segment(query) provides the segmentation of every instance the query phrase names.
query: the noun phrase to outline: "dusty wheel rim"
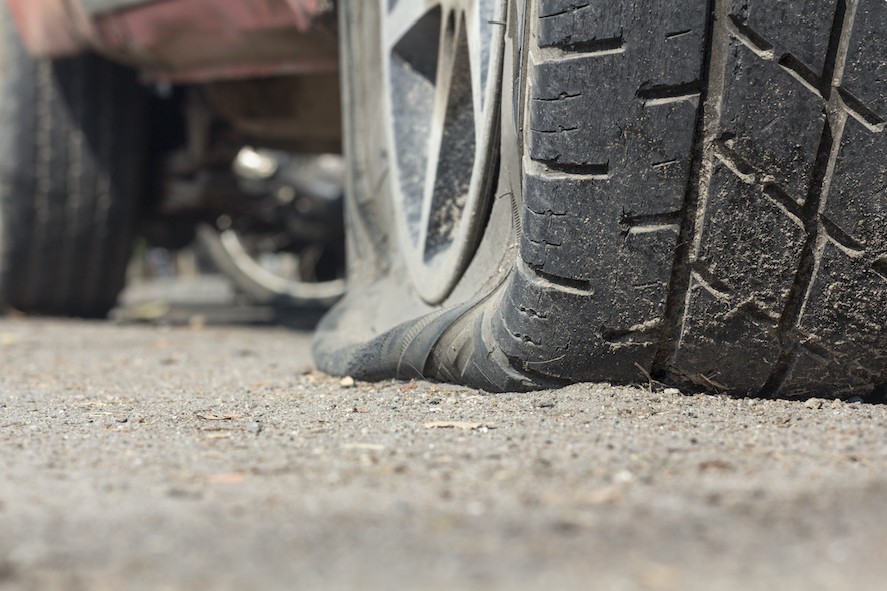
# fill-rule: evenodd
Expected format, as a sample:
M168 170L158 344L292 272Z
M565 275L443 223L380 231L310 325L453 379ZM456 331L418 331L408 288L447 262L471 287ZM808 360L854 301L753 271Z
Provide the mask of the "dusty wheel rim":
M301 280L275 271L254 256L246 246L237 232L232 230L222 230L205 223L198 230L200 238L217 266L251 296L261 303L281 303L288 302L294 304L329 303L341 296L345 290L345 281L341 279L314 282Z
M482 234L495 175L502 59L504 51L504 1L498 0L378 0L381 4L387 141L392 165L392 196L399 244L416 290L427 303L436 304L444 300L461 277Z

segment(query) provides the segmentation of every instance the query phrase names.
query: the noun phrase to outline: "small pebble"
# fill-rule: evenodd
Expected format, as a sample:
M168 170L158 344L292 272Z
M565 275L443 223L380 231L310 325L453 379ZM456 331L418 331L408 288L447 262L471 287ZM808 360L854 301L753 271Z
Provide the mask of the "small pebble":
M681 393L679 389L675 388L667 388L663 390L663 394L665 395L672 396L680 395Z
M551 408L555 407L555 402L551 400L545 400L538 403L536 404L540 408Z
M635 478L634 474L627 470L623 470L616 473L613 477L613 482L616 483L623 484L632 482Z
M174 487L167 490L166 493L169 497L184 499L191 499L198 500L202 498L202 494L199 490L195 490L183 488Z
M350 376L346 376L340 380L339 385L344 388L350 388L355 386L355 382L354 378Z
M820 409L823 407L824 401L818 398L811 398L804 402L804 407L811 409Z

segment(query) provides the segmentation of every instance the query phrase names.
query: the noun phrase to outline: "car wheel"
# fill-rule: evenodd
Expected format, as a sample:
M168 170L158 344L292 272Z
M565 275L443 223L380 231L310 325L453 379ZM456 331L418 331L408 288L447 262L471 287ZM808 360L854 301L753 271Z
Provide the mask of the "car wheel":
M35 313L96 317L104 316L112 307L123 284L133 240L136 214L139 203L143 148L144 96L133 72L93 55L55 60L31 58L22 46L5 3L0 9L0 307Z
M198 240L211 260L253 303L285 308L330 307L345 291L344 270L344 237L342 217L342 201L344 165L340 155L298 155L244 147L236 159L233 168L241 190L242 209L237 213L233 208L217 215L213 223L201 223L197 230Z
M324 251L317 251L317 256L311 257L312 251L306 248L300 256L277 253L264 249L249 235L245 236L233 229L219 229L216 225L202 224L197 229L198 239L215 266L239 288L253 303L287 308L328 307L344 292L344 280L340 278L318 278L316 274L318 264L323 263Z
M887 21L887 4L875 0L773 3L763 0L576 3L568 0L447 0L415 2L384 0L342 6L347 151L351 166L347 214L351 257L349 294L324 321L314 347L319 366L329 372L370 379L428 377L496 391L540 388L577 381L645 382L651 379L712 391L759 395L868 394L887 381L887 132L886 46L878 41Z

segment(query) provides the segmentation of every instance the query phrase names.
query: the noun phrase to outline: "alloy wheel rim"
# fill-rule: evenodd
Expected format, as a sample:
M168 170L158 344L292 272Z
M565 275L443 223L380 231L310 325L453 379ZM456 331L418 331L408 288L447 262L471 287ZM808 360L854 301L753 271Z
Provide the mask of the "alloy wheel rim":
M393 207L400 249L417 292L429 304L438 304L449 295L467 266L480 239L487 216L495 173L499 129L499 101L505 29L505 1L499 0L378 0L381 4L387 139L391 165Z

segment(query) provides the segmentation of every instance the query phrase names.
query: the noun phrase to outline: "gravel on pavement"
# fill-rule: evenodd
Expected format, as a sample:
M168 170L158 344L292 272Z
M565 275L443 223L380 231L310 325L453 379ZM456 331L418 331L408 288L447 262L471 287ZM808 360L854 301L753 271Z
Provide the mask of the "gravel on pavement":
M887 580L887 406L818 400L754 400L592 384L530 394L497 395L426 382L368 384L314 373L310 357L310 329L197 321L178 325L69 321L10 318L0 321L0 589L536 589L877 589Z

